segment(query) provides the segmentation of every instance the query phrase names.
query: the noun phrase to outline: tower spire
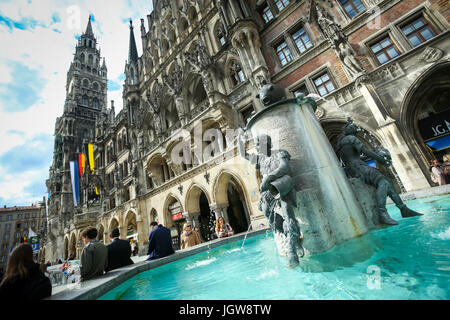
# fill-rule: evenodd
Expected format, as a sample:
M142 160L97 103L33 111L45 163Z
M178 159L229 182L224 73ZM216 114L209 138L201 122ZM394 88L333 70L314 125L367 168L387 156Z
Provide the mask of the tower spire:
M93 32L91 21L91 15L89 15L89 19L85 34L88 35L94 36L92 35L94 35Z
M134 28L132 24L132 20L130 18L130 34L129 53L128 61L129 63L132 62L137 63L138 57L137 48L133 30Z

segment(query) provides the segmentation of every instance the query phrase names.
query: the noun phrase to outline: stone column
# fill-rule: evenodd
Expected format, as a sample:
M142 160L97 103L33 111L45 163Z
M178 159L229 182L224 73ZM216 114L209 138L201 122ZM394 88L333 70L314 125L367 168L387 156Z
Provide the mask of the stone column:
M192 214L191 213L193 225L194 229L195 227L199 227L200 229L200 224L199 220L200 212Z
M125 240L126 239L127 231L127 227L128 226L124 225L120 227L119 226L120 238L121 239Z
M228 203L225 203L221 204L212 204L210 205L210 209L214 211L217 219L220 217L223 217L227 223L229 223L229 219L227 211L229 205Z
M146 228L144 221L140 215L137 215L137 221L136 219L138 238L138 245L139 255L142 255L143 251L145 254L145 240L146 242L145 235L145 226Z

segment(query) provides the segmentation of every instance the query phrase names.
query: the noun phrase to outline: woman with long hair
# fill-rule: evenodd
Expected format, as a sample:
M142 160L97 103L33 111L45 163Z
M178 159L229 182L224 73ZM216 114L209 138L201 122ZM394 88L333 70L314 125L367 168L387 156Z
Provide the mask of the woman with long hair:
M33 261L33 251L31 246L27 244L21 244L13 250L8 262L7 268L0 284L0 300L39 300L51 296L52 288L49 278L47 277L41 272L40 265Z
M216 223L216 233L218 237L218 238L222 238L226 237L231 236L235 233L234 232L232 228L229 224L225 222L224 218L220 216L217 220Z

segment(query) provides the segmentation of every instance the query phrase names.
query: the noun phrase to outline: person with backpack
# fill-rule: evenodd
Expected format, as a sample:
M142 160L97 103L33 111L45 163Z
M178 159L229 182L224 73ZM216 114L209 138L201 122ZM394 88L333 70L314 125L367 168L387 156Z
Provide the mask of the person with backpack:
M40 265L33 261L33 248L28 244L23 243L16 247L12 252L4 275L0 284L0 300L30 301L43 299L52 295L52 288L50 280L41 271Z

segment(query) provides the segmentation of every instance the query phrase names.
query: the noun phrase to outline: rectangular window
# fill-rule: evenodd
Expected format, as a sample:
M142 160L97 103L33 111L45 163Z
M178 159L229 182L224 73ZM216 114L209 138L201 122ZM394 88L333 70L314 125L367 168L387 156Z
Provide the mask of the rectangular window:
M11 221L12 219L12 215L8 215L7 218L8 221Z
M340 1L346 12L349 17L352 18L359 14L360 13L366 10L366 8L362 2L362 0L340 0Z
M9 240L9 234L5 234L4 236L4 240Z
M275 0L275 4L277 5L279 11L281 11L286 7L289 5L289 0Z
M276 49L277 54L280 60L282 66L284 66L288 63L293 60L289 47L288 47L286 42L283 42L277 46Z
M31 227L35 227L35 221L32 221L31 226Z
M393 59L399 55L400 54L397 49L388 36L380 41L376 43L371 45L371 49L373 53L374 53L378 60L381 65Z
M318 91L321 96L324 96L335 90L335 88L327 72L314 79L313 81Z
M21 219L22 218L22 214L18 214L17 217L17 219Z
M312 44L308 36L303 28L301 28L292 34L293 39L296 45L300 52L301 53L302 53L312 46Z
M5 226L5 230L10 230L11 225L10 224L6 224Z
M412 46L415 47L437 35L435 32L423 17L417 19L401 28L401 29L404 34L408 39Z
M270 22L274 18L269 6L267 5L261 10L261 14L265 22L266 23Z
M25 222L24 225L25 228L28 228L28 222Z

